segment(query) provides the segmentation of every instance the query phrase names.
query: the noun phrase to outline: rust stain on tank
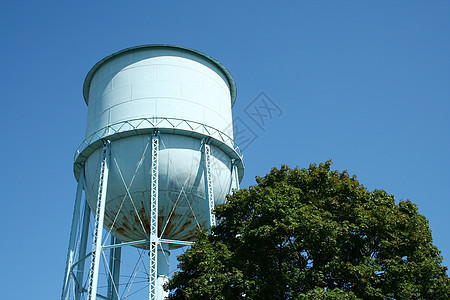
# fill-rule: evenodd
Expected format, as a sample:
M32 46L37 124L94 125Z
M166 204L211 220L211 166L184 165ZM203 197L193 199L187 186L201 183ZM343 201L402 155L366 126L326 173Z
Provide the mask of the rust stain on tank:
M164 227L165 221L164 223L165 217L162 215L158 215L158 236L161 236L163 225ZM165 233L167 232L167 228L166 227Z
M126 222L121 222L121 224L125 229L130 230L130 228Z
M188 219L182 226L179 232L175 233L177 234L185 231L187 227L191 225L192 223L192 219Z
M128 230L132 230L131 229L129 226L130 223L128 219L125 215L123 215L121 225L122 223L122 226Z
M186 217L182 215L175 215L177 220L178 219L186 220L178 230L171 232L171 235L175 237L180 235L183 233L187 234L186 233L186 229L191 226L192 226L192 219L186 219ZM192 235L188 232L187 233L188 235ZM184 240L183 238L180 239Z
M120 234L127 237L126 233L128 232L124 229L122 228L116 228L116 231Z
M105 219L108 219L108 221L112 221L114 219L110 217L112 216L107 212L109 211L105 211Z
M141 238L145 239L149 237L150 233L150 223L147 211L142 202L142 206L138 206L138 213L132 209L129 211L119 211L120 216L117 216L117 211L114 213L110 211L105 212L105 222L110 226L114 223L113 231L118 238L125 241L131 241ZM195 239L195 229L197 228L195 219L189 216L185 213L177 213L176 209L170 214L170 210L163 205L159 207L158 214L158 235L168 239L174 239L187 241L191 241ZM148 245L137 245L136 248L148 249ZM178 246L171 245L171 248L177 248ZM164 234L161 233L164 227Z
M147 215L145 209L145 208L141 207L143 208L139 209L138 213L141 220L146 233L149 234L150 234L150 223L147 217ZM140 225L140 222L139 223Z
M175 228L177 224L179 224L182 218L180 217L183 217L177 214L173 214L170 219L167 225L166 232L166 233L169 238L173 238L175 234L174 233L174 228Z
M133 226L133 231L139 234L143 234L143 230L145 231L145 235L148 235L149 233L149 229L144 226L144 230L142 227L143 225L143 221L141 226L140 216L135 215L134 218L135 222L134 224L138 225L139 229L138 229Z

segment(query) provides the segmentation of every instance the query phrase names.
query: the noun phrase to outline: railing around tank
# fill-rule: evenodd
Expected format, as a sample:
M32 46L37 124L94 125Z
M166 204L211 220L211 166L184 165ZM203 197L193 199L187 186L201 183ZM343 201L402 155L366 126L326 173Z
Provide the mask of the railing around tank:
M243 155L241 150L231 137L219 130L208 125L194 121L187 120L183 119L163 117L152 117L148 118L140 118L128 120L110 124L96 131L90 135L80 144L75 153L74 160L76 161L79 155L91 144L101 139L115 134L133 131L143 129L156 128L177 129L185 131L188 131L214 138L229 146L231 146L241 159L243 159Z

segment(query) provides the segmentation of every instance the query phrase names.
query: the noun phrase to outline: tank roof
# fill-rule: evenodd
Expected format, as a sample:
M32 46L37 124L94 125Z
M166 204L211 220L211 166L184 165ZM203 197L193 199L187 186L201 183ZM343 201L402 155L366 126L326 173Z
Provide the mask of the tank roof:
M219 62L213 58L199 51L192 49L184 47L166 44L150 44L146 45L141 45L127 48L114 53L104 58L95 64L88 73L85 79L83 87L83 96L87 105L89 101L89 91L91 82L93 77L95 73L103 64L112 59L116 57L132 51L144 49L157 49L166 48L178 50L182 50L208 60L213 63L216 67L223 72L227 80L230 89L231 99L231 106L233 106L236 100L236 96L237 92L235 81L230 72Z

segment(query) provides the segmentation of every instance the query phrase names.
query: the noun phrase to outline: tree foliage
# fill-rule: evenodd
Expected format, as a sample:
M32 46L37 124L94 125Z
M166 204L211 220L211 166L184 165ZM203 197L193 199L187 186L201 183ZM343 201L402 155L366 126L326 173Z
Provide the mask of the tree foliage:
M345 171L341 172L331 170L331 161L318 165L312 164L306 169L274 168L263 178L257 178L257 185L235 192L226 203L216 208L218 224L209 235L205 232L199 233L197 242L178 259L180 271L174 275L166 287L171 290L170 299L450 299L450 282L439 251L433 244L427 219L418 213L417 206L409 201L401 201L396 205L394 197L381 190L369 191Z

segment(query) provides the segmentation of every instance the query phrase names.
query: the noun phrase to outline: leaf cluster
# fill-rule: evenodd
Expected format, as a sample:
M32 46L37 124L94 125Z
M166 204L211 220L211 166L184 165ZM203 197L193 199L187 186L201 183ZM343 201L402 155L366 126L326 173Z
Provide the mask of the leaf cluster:
M180 271L174 275L166 287L171 290L170 299L430 299L450 299L450 282L439 251L433 244L427 219L418 213L417 206L409 201L402 201L397 205L393 196L382 190L369 191L345 171L341 172L331 170L331 160L318 165L313 164L302 169L283 166L279 169L273 168L269 174L257 180L257 185L235 192L226 203L216 208L217 225L210 234L199 232L198 240L191 248L178 258Z

